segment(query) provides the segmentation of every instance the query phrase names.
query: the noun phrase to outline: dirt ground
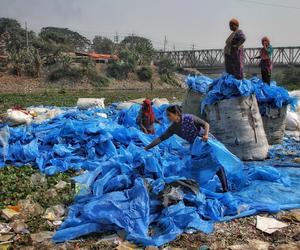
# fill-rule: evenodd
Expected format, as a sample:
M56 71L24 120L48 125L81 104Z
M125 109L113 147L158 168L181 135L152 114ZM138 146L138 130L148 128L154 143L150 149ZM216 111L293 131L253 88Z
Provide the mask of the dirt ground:
M82 81L62 80L58 82L54 83L47 82L46 77L40 78L33 78L22 76L21 77L5 73L0 73L0 93L34 93L43 91L60 90L62 89L76 91L90 91L96 88L92 86L92 85L83 80ZM128 90L132 89L145 90L151 90L151 83L153 89L162 89L179 88L180 86L176 85L172 86L161 82L158 75L155 75L152 82L139 82L135 75L131 75L128 80L117 80L111 79L109 85L105 87L101 88L102 89L113 90L111 89L120 90ZM185 86L184 85L184 77L181 75L177 75L178 81L182 83L181 87Z

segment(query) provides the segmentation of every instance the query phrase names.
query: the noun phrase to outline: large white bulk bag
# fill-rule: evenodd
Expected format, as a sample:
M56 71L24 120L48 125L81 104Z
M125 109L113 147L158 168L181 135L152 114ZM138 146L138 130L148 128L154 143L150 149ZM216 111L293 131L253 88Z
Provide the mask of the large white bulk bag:
M123 103L119 103L116 108L117 110L121 110L130 109L132 105L136 104L132 102L121 102Z
M163 105L169 105L169 102L167 98L155 98L152 100L153 106L160 107Z
M240 97L228 99L216 102L216 103L205 107L205 113L211 129L211 133L227 147L232 153L236 155L242 160L262 160L267 157L269 146L263 125L256 98L253 94L252 96L246 97Z
M6 120L9 124L14 125L29 124L32 122L33 118L30 114L25 111L9 109L8 108L6 116Z
M300 113L300 90L297 90L289 92L290 95L297 98L298 100L298 104L296 112Z
M291 131L300 131L300 115L298 113L289 111L287 112L286 123L286 130Z
M105 107L104 102L105 98L79 98L77 102L77 106L78 108L83 110L91 108L99 108L104 109Z
M261 114L265 132L268 140L269 145L281 144L283 140L285 129L286 124L287 106L283 106L282 108L275 108L270 105L266 106L264 106L264 112Z

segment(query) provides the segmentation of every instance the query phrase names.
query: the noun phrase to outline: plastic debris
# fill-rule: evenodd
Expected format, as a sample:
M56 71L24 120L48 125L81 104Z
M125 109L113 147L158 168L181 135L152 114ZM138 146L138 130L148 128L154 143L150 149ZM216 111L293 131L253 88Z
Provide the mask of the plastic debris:
M63 205L57 205L47 208L43 217L43 218L47 219L51 221L58 221L62 219L65 214L65 209Z
M269 249L270 243L258 240L249 240L248 244L234 245L228 247L228 249L233 250L265 250Z
M12 228L8 223L4 223L0 222L0 234L4 233L8 233Z
M113 244L118 245L120 244L122 240L121 239L117 234L111 234L113 235L109 235L104 237L99 240L96 244L97 245L102 242L107 242Z
M300 243L290 243L288 244L283 244L276 247L275 250L299 250L300 248Z
M42 242L46 241L51 239L54 233L55 232L49 231L40 231L42 232L35 233L30 235L31 238L33 242L39 243Z
M45 175L43 175L40 173L35 173L37 174L33 174L30 178L30 181L33 186L42 186L47 184L47 179L46 181Z
M20 213L10 208L6 208L1 210L1 215L4 219L9 220L10 220L16 216L18 216Z
M19 208L20 206L20 211L22 215L23 216L28 217L33 216L37 216L43 214L44 210L42 206L39 204L35 202L29 197L27 199L21 200L18 203Z
M24 233L29 233L27 224L25 224L25 222L21 220L14 220L10 225L16 234L17 233L21 233L26 234Z
M0 242L6 242L11 240L15 235L14 233L6 233L4 234L0 234ZM0 248L1 250L1 246Z
M280 229L288 226L288 224L281 222L273 218L264 217L260 216L257 216L256 228L266 233L271 234Z
M125 242L120 242L120 244L115 248L118 250L128 250L141 249L139 248L134 244L131 243L127 241L123 241Z
M60 180L55 186L56 189L63 189L69 184L67 182Z

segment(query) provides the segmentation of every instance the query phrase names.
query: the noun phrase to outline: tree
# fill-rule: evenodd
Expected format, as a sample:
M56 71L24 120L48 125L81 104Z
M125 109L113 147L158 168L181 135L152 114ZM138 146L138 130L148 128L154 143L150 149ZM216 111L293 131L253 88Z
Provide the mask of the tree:
M0 18L0 35L6 32L8 32L10 38L7 46L7 50L12 53L19 51L25 47L26 47L26 30L22 28L20 24L17 20L8 18ZM28 38L29 42L32 42L36 37L34 32L29 30L28 34Z
M113 52L113 48L114 44L113 41L108 38L100 36L95 36L93 40L93 42L92 46L93 50L97 53L108 54L112 54Z
M122 40L121 45L122 46L126 48L133 53L136 58L138 64L141 65L149 65L151 62L153 57L154 51L154 49L152 43L149 39L143 37L135 36L127 36Z
M54 43L57 45L61 45L64 46L64 50L67 51L84 51L88 49L90 45L90 41L88 39L77 32L69 30L68 28L50 27L43 27L39 35L41 38L47 42Z

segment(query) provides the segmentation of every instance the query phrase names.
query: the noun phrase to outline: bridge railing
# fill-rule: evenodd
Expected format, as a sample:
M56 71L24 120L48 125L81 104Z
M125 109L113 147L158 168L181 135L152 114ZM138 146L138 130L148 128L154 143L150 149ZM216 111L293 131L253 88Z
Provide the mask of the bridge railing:
M164 57L172 59L179 67L195 68L210 67L212 68L217 67L222 67L224 64L224 53L223 49L205 49L201 50L193 50L171 51L158 51L155 55L155 59L158 60ZM300 65L300 47L274 47L274 51L272 57L273 65L276 66ZM244 48L244 64L250 66L254 66L258 64L258 59L252 60L251 58L259 56L261 48Z

